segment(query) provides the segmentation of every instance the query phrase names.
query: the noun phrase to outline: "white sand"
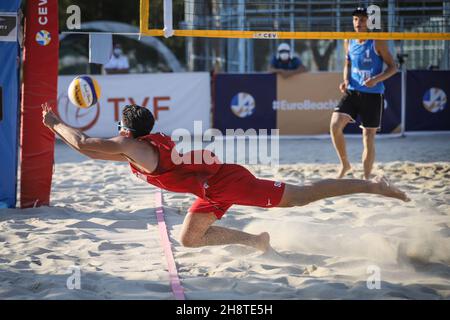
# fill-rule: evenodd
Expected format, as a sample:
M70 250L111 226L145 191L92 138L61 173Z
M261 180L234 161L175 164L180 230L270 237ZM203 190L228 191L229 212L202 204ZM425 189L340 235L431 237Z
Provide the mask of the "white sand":
M165 211L181 280L189 299L450 299L450 139L449 135L378 140L376 172L384 174L393 182L408 191L413 201L407 204L377 196L355 195L325 200L300 208L284 209L267 209L234 206L218 224L251 232L270 231L273 246L277 252L263 255L243 246L233 245L192 249L181 247L178 237L185 212L193 200L192 196L165 192ZM0 209L0 299L172 299L166 263L160 244L153 204L154 189L131 175L126 164L89 160L58 142L55 155L56 162L52 193L52 206L26 210ZM290 140L280 142L281 165L278 169L259 166L249 167L259 176L297 183L335 176L337 160L329 140ZM359 139L349 139L348 144L349 155L355 166L355 176L361 176L360 154L362 146ZM381 289L369 290L366 285L368 266L377 265L381 272ZM81 270L81 290L67 290L68 267L78 265Z

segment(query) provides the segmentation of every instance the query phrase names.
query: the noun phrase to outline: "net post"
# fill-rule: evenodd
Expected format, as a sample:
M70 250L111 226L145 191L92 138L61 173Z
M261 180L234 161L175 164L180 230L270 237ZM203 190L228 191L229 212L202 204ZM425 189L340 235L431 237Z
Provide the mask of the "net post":
M163 31L166 38L173 36L174 32L173 27L173 11L172 0L164 0L164 27Z
M149 27L149 4L149 0L140 0L140 36L144 34L148 31Z

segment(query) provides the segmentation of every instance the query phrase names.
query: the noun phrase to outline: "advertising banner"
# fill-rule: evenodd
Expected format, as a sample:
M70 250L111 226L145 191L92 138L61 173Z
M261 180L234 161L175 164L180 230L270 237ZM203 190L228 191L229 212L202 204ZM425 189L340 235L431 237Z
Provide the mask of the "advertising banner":
M342 83L342 73L320 73L304 73L285 78L278 76L277 81L277 100L273 102L273 107L277 112L277 126L280 130L280 135L305 135L328 134L331 116L334 109L337 105L342 95L338 88L341 81Z
M259 129L267 129L267 133L270 134L270 129L276 129L276 112L271 105L276 99L276 76L272 74L218 74L215 78L214 120L214 126L225 134L227 129L243 129L244 131L248 129L255 129L257 135Z
M176 129L185 129L192 133L194 129L194 121L201 121L203 130L210 129L210 112L211 108L210 85L210 74L205 72L198 73L170 73L148 74L108 75L94 76L101 88L101 96L97 104L87 109L78 108L71 104L68 98L67 91L70 83L75 76L60 76L58 80L58 106L57 111L63 121L69 125L82 130L88 135L96 137L111 137L117 135L117 123L120 119L122 108L128 104L136 104L150 109L155 117L156 121L153 131L158 131L169 135Z
M220 74L216 76L215 89L214 126L223 132L227 129L246 129L278 128L281 135L306 135L329 134L329 127L332 113L343 95L338 88L342 80L342 73L316 72L318 73L304 73L285 78L271 74ZM407 81L406 122L406 131L431 131L450 130L450 108L448 104L448 97L450 93L450 71L408 71ZM385 81L384 106L380 133L388 134L401 133L401 73L399 72ZM361 134L359 116L356 123L347 125L343 132Z
M16 203L18 151L19 80L19 74L20 62L19 57L20 51L17 36L17 16L20 5L20 0L0 1L0 155L0 208L7 207L15 207Z
M448 100L450 96L450 71L408 71L407 76L407 89L406 112L406 131L450 131L450 109Z
M3 66L0 70L0 151L1 155L0 160L0 202L6 203L8 207L14 207L16 203L17 163L18 129L17 131L18 119L18 102L19 98L18 69L18 59L19 51L17 43L7 42L0 42L0 61L4 62Z

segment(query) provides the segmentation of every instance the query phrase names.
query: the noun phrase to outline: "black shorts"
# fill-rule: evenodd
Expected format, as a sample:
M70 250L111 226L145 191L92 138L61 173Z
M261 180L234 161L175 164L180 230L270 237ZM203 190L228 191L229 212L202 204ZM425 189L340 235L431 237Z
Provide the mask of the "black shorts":
M351 90L347 90L345 94L340 101L338 105L334 110L335 112L347 114L352 118L352 122L354 122L359 114L361 121L361 128L372 128L381 129L381 121L384 104L384 98L383 94L367 93Z

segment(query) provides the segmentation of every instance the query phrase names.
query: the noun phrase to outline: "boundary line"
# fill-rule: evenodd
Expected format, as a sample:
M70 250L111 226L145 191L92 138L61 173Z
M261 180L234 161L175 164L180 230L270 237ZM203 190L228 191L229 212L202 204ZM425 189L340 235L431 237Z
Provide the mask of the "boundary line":
M177 269L173 255L170 240L168 234L167 227L164 218L164 212L162 203L163 199L162 190L159 188L155 194L156 214L159 229L161 244L163 248L167 262L171 288L174 296L176 300L186 300L184 293L184 290L181 284L178 274Z

